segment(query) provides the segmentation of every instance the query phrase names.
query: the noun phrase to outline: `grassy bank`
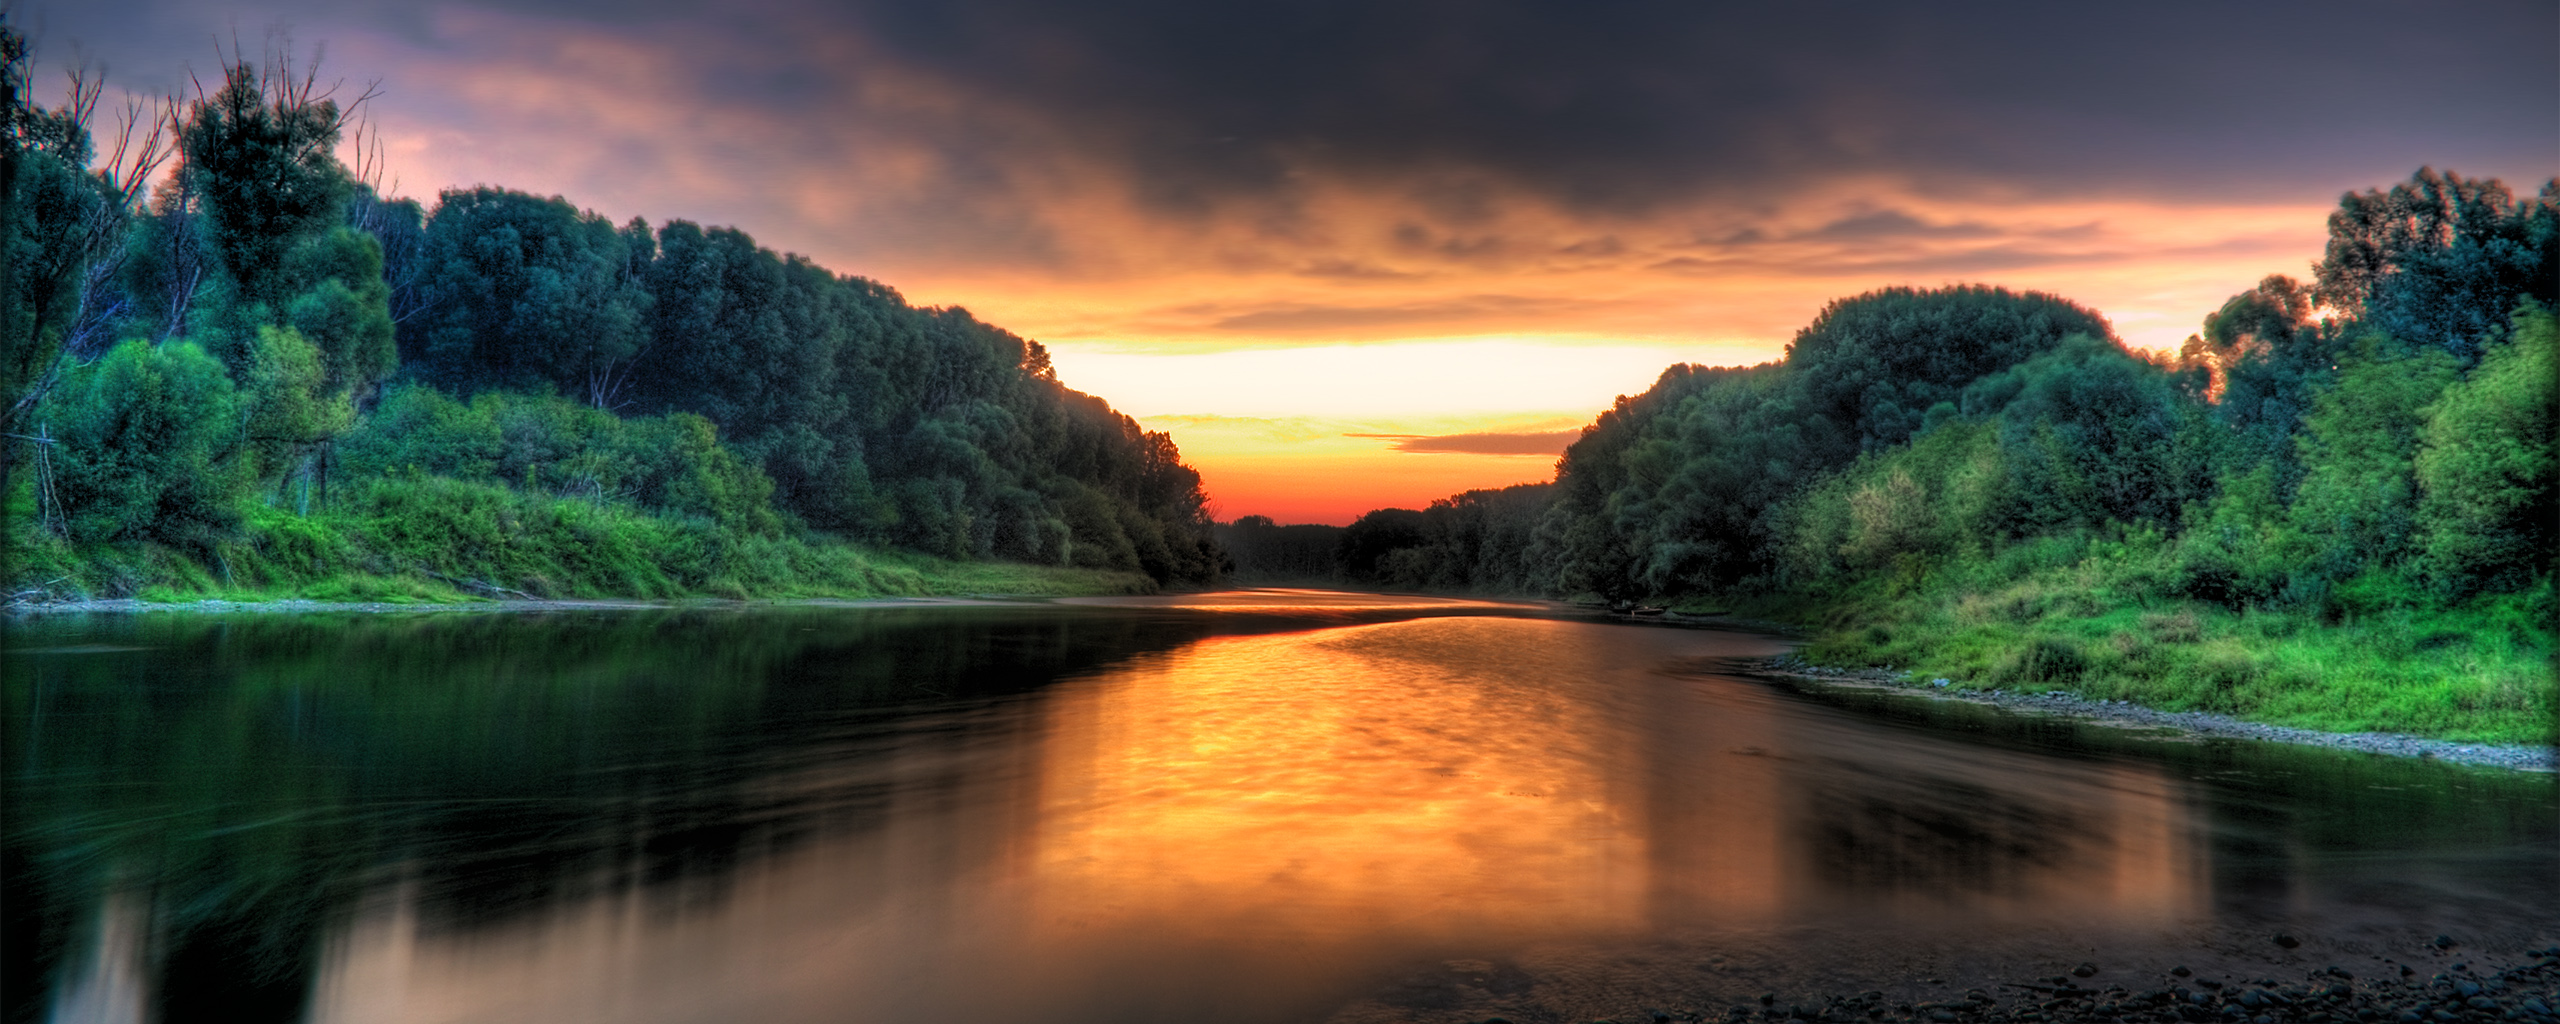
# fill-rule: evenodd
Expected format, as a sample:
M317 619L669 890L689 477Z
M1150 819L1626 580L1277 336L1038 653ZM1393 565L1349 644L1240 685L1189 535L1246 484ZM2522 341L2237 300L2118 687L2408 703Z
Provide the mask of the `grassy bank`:
M16 535L8 591L22 601L134 597L158 601L293 599L430 603L509 598L734 598L859 597L981 593L1062 595L1153 592L1155 584L1141 573L982 561L957 561L809 535L739 532L702 517L656 514L624 505L532 493L490 484L424 477L363 481L323 510L306 515L274 505L251 504L238 528L188 546L145 542L76 544L37 527L30 515L12 515Z
M2171 710L2214 712L2272 724L2345 732L2382 731L2475 742L2542 743L2554 740L2556 715L2550 586L2449 604L2419 600L2379 600L2363 609L2234 607L2209 601L2160 597L2153 577L2172 545L2153 536L2046 538L2007 550L2002 557L1963 561L1905 576L1876 576L1833 592L1681 603L1676 610L1715 608L1803 625L1813 633L1804 655L1817 663L1846 667L1890 666L1961 688L2065 692Z

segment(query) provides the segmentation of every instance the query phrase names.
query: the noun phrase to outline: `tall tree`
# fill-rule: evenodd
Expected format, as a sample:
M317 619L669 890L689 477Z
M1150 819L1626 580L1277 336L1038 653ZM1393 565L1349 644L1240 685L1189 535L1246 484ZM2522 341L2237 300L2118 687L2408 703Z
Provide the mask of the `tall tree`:
M213 250L245 302L280 304L291 287L286 258L302 240L343 222L353 180L333 151L350 116L318 85L316 64L297 73L288 49L280 48L255 65L242 54L226 60L221 88L189 104L186 123L178 135L182 174L201 199Z
M99 356L124 310L119 284L128 227L147 182L167 157L166 106L130 101L104 155L96 151L90 125L105 83L81 69L71 72L66 102L50 110L34 106L26 89L33 53L25 38L0 20L0 82L5 82L6 102L0 105L0 134L5 134L6 175L0 178L0 251L7 254L5 302L0 305L0 406L0 433L22 434L26 418L74 361ZM13 439L0 446L0 491L4 491L20 445Z
M2316 267L2319 299L2405 342L2441 348L2467 364L2478 357L2483 335L2505 324L2519 301L2529 297L2548 305L2560 302L2560 177L2547 181L2537 195L2518 200L2503 182L2422 168L2410 180L2382 190L2345 194L2329 219L2330 236L2324 258Z
M631 237L597 214L579 210L565 201L486 187L443 192L422 242L426 278L434 299L407 331L409 355L426 378L464 394L487 388L527 389L549 387L608 409L624 403L632 365L647 343L652 297L645 284L646 253L634 254Z
M1832 303L1789 344L1787 362L1811 414L1826 417L1845 431L1860 452L1905 441L1923 426L1928 409L1953 400L1968 383L2053 348L2071 334L2112 339L2112 329L2098 313L2051 295L1968 284L1932 290L1887 288Z

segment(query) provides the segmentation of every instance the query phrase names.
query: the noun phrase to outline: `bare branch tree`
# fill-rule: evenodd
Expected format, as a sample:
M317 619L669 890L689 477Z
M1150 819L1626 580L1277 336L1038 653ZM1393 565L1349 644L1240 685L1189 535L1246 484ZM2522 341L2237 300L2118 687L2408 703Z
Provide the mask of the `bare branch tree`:
M594 408L610 412L618 411L627 403L626 394L631 382L632 374L630 366L614 362L607 362L590 368L586 376L586 381L590 403Z

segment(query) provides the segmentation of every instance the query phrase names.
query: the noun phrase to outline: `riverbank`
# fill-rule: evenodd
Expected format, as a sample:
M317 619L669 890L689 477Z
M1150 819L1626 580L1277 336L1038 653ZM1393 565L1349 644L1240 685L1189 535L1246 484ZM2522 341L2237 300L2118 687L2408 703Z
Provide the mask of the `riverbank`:
M2384 732L2333 732L2268 724L2210 712L2161 710L2125 700L2094 699L2062 691L2027 692L1965 687L1943 677L1924 677L1906 670L1837 668L1815 664L1798 655L1783 655L1764 662L1759 674L1820 686L1849 686L1913 691L1939 699L1963 701L2017 711L2068 717L2132 729L2166 730L2193 737L2215 737L2291 743L2391 756L2429 758L2453 763L2525 771L2554 772L2556 751L2550 746L2461 742Z
M1146 594L1157 592L1159 584L1140 571L945 558L814 535L739 533L708 522L563 501L502 495L519 514L488 530L335 512L301 516L274 509L255 509L237 536L189 550L148 542L78 544L30 529L20 531L10 559L5 605L96 609L213 604L233 611L266 606L300 610L321 605L369 609L573 601L650 602L695 600L860 599L991 594L1042 596Z
M708 598L655 600L574 599L542 600L474 600L440 603L349 602L290 599L272 600L240 600L148 601L137 599L114 599L11 603L0 606L0 615L113 614L363 614L448 612L493 613L772 607L865 608L1024 605L1046 603L1060 596L1079 597L1085 594L1056 595L973 593L956 595L838 598L787 598L764 600L739 600Z
M2023 694L2052 692L2179 713L2194 712L2275 727L2341 734L2389 733L2457 743L2532 747L2551 743L2560 715L2560 688L2555 686L2548 588L2447 603L2413 603L2338 617L2302 608L2227 607L2210 601L2154 599L2109 586L2106 576L2117 568L2084 562L2015 580L1991 572L1980 580L1958 572L1920 585L1875 581L1868 587L1671 601L1665 617L1777 624L1803 637L1802 656L1811 664L1850 668L1887 667L1922 680L1946 679L1954 689Z

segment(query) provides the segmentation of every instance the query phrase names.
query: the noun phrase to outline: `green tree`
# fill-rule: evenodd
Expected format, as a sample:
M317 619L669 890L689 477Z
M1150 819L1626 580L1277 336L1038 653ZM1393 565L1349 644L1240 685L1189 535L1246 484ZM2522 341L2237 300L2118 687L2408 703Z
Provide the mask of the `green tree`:
M2519 589L2553 573L2560 518L2560 500L2555 500L2554 382L2560 371L2560 333L2549 310L2530 309L2517 315L2509 341L2491 345L2470 377L2448 388L2428 412L2414 466L2420 496L2417 513L2422 566L2439 588L2453 596Z
M2301 474L2293 439L2314 393L2330 380L2332 367L2341 352L2340 333L2314 321L2314 289L2283 275L2270 275L2249 291L2234 296L2205 320L2203 332L2187 339L2178 364L2188 374L2182 384L2211 405L2214 420L2225 428L2233 441L2229 457L2242 466L2266 463L2273 468L2281 492L2289 493Z
M1365 513L1344 529L1337 540L1336 561L1343 575L1352 580L1371 583L1387 582L1387 562L1396 552L1428 544L1430 537L1426 529L1424 513L1412 509L1382 508Z
M2211 433L2202 428L2201 411L2187 400L2170 371L2134 357L2113 342L2076 334L2046 353L1965 388L1961 408L1968 415L1997 418L2011 492L2007 520L2013 533L2026 534L2110 522L2172 524L2186 503L2206 495L2214 468Z
M350 228L335 227L304 243L293 255L293 272L303 289L284 307L285 321L316 347L324 373L314 387L324 395L369 405L375 387L398 367L388 284L385 279L380 245L373 237Z
M2345 194L2330 219L2328 249L2316 269L2320 299L2353 312L2369 327L2409 343L2441 348L2467 364L2478 356L2483 335L2503 324L2519 299L2560 303L2560 177L2547 181L2537 195L2518 200L2503 182L2422 168L2408 180L2389 189Z
M2418 493L2414 462L2427 408L2459 375L2453 356L2435 347L2411 351L2381 336L2368 336L2342 361L2334 384L2316 393L2297 440L2304 475L2291 503L2290 520L2310 545L2301 568L2330 580L2343 580L2369 568L2389 567L2404 554L2415 530Z
M599 408L614 408L626 400L632 365L647 342L652 297L643 281L650 251L634 249L634 237L647 246L645 224L626 231L557 197L545 199L491 187L443 192L422 239L427 290L434 298L410 331L409 355L426 377L465 394L490 387L521 389L545 387L583 397Z
M244 55L226 61L220 89L189 104L186 123L178 134L180 173L201 203L210 248L239 291L239 301L280 307L299 283L289 272L288 259L304 240L343 223L354 183L333 152L349 115L317 87L316 67L297 73L287 53L253 65Z
M223 366L197 346L181 342L155 346L138 340L121 343L95 362L72 370L39 408L38 416L59 440L54 452L55 488L71 537L84 541L152 540L201 546L238 523L237 502L248 476L240 460L241 424L234 387Z
M80 71L71 74L66 102L50 110L33 106L26 88L33 49L0 17L0 81L7 96L0 106L0 151L7 157L0 187L0 251L7 257L0 307L0 433L23 433L26 416L74 361L97 357L124 315L118 283L126 251L123 239L144 187L166 157L165 137L154 109L138 102L127 109L125 122L101 168L89 125L105 83ZM13 440L0 445L0 491L5 491L22 445Z
M353 410L346 394L326 387L328 368L325 354L293 327L259 326L245 373L240 373L239 403L248 450L254 454L250 472L259 478L273 480L281 486L300 485L296 507L306 511L318 468L311 456L318 447L353 424Z
M1968 284L1937 289L1888 288L1833 302L1789 344L1786 362L1807 402L1806 413L1826 418L1841 428L1854 448L1837 459L1904 441L1923 427L1926 411L1941 402L1953 401L1967 384L2051 349L2072 334L2111 339L2113 332L2100 314L2051 295Z

